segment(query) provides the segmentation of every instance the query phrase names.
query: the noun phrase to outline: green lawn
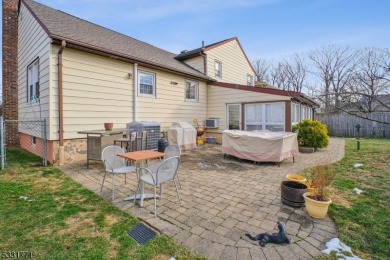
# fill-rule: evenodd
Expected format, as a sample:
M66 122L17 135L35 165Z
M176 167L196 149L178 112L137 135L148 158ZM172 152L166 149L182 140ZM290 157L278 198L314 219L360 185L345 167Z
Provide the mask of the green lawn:
M2 251L31 251L35 259L165 259L169 256L173 256L177 259L203 259L202 257L192 254L165 236L159 236L145 246L139 246L125 233L139 221L117 208L72 180L53 167L37 167L37 158L19 150L9 150L7 156L10 161L7 170L0 172L0 243ZM346 143L346 155L344 159L333 165L338 174L329 192L334 202L330 205L329 215L334 219L339 230L339 238L353 249L354 253L365 259L390 259L390 140L378 139L361 139L361 151L356 151L356 140L348 139ZM365 190L363 194L357 195L351 190L356 187ZM357 169L352 166L357 162L365 165ZM28 198L23 200L22 195Z
M205 259L191 253L165 236L159 236L144 246L140 246L127 235L127 231L140 221L120 210L74 181L55 168L36 166L40 159L18 149L8 151L7 156L10 161L6 170L0 172L0 243L2 252L11 251L28 251L32 253L34 259L154 259L162 260L174 255L177 259Z
M329 214L334 220L339 230L339 239L345 243L353 249L354 253L365 259L390 259L390 140L382 139L361 139L361 150L357 152L357 145L356 140L350 139L346 139L346 154L344 159L333 165L337 171L337 176L332 185L330 192L330 196L334 203L331 204ZM352 191L356 187L365 191L358 196ZM363 163L363 166L357 169L352 166L356 163Z

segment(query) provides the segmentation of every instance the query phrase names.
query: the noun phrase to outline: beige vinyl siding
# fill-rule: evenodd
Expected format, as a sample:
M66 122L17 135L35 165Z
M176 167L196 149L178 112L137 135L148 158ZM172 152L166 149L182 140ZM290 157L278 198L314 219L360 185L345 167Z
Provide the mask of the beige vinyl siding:
M185 60L184 61L186 64L190 66L203 73L205 73L204 68L204 58L200 56L197 57Z
M50 76L49 72L50 66L50 44L51 40L22 2L19 16L18 61L18 102L19 114L18 116L20 120L37 120L46 118L47 120L49 117L49 105L50 87L49 89ZM39 73L40 95L40 101L35 103L35 101L27 103L27 67L39 57ZM20 131L31 134L31 130L26 130L20 129ZM40 136L40 131L37 131L36 135Z
M209 85L207 93L208 97L207 102L207 118L219 118L219 128L215 129L208 129L208 132L217 132L219 133L226 129L226 105L229 104L256 102L279 101L283 101L290 100L290 97L268 94L242 90L237 89L233 89L215 86Z
M107 122L114 122L114 128L125 128L127 123L133 120L133 79L128 77L128 73L133 73L133 64L128 63L91 54L75 50L66 47L63 52L63 102L64 124L64 139L80 138L84 137L76 132L84 130L94 130L103 129L103 124ZM50 133L50 139L58 140L58 70L57 63L59 46L53 45L51 59L52 68L51 75L52 80L51 83L52 89L51 101L52 112L51 117L53 129Z
M173 122L185 121L191 123L194 118L198 118L199 121L204 121L206 117L206 84L205 82L173 74L139 66L139 70L147 72L155 73L156 91L156 98L139 96L138 99L138 120L147 121L156 121L161 123L162 130L166 130ZM198 82L198 101L185 101L185 83L186 79ZM177 82L177 85L171 84L171 82Z
M237 41L233 40L207 51L206 50L207 58L207 75L213 78L218 81L229 83L247 85L247 78L248 74L255 76L254 75L253 71ZM215 77L215 62L216 60L222 63L222 78Z

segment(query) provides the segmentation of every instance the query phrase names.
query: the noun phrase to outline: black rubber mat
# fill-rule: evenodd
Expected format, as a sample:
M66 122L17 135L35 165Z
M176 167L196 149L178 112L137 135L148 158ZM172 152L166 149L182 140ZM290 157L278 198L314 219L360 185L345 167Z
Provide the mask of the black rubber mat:
M153 239L156 235L156 233L152 230L143 224L141 223L135 226L130 230L128 232L129 236L133 238L135 241L141 245L142 245L146 244L149 240Z

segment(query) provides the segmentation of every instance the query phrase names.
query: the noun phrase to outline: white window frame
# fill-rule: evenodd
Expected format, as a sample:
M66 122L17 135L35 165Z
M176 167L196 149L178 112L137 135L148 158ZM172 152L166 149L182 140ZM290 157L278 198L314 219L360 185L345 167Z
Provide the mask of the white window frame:
M300 113L301 109L301 105L297 103L292 103L292 113L291 117L292 125L298 124L301 120L300 121L301 115L301 111Z
M156 74L154 73L143 71L139 70L138 73L138 96L149 97L156 97ZM141 76L144 75L152 76L152 88L153 92L152 94L142 93L141 92Z
M196 81L190 80L186 80L185 83L185 100L187 101L194 102L198 102L199 98L199 83ZM189 83L190 85L189 88L190 87L195 87L195 97L193 98L188 98L187 95L187 88ZM192 85L190 84L194 84L195 85Z
M283 132L286 128L285 119L286 117L285 104L286 106L285 102L270 102L266 103L251 103L245 104L245 116L244 129L247 130L247 125L259 125L261 126L261 130L266 130L267 125L283 125ZM284 118L283 123L271 122L267 122L266 119L266 105L274 105L276 104L283 104L283 110ZM261 111L262 115L261 116L261 122L248 122L247 119L247 106L249 105L260 105L261 107Z
M222 78L222 62L217 60L215 60L214 67L215 72L215 76L218 78ZM218 65L218 70L217 69L217 63ZM218 71L219 71L219 76L217 72Z
M247 74L247 85L249 86L253 86L254 84L254 76L250 74Z
M241 119L242 115L241 108L241 103L229 103L231 104L226 104L226 129L230 130L229 125L230 121L229 114L229 107L234 106L238 106L239 110L239 120L238 125L239 123L239 129L237 130L241 130L242 126L241 127L242 123L242 117Z
M39 58L35 60L27 67L27 93L26 91L27 99L27 103L30 103L34 101L34 100L38 100L40 96L39 71Z

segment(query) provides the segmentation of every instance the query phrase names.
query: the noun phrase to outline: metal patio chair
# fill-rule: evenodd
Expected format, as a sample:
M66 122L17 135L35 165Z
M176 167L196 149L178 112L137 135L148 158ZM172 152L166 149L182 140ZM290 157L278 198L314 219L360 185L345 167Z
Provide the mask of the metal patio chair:
M99 192L102 192L103 187L105 180L105 179L107 172L112 174L112 199L113 201L115 196L114 193L115 187L114 176L120 174L125 174L125 185L127 181L126 179L126 175L133 172L137 173L136 168L135 166L127 166L127 164L126 159L121 157L117 156L117 154L126 152L125 151L125 150L118 146L112 145L106 147L102 150L102 154L101 157L105 167L105 175L104 175L101 187L101 191Z
M171 157L177 156L181 157L181 150L179 146L177 145L170 145L165 148L164 153L166 154L162 160L164 160ZM152 165L148 167L148 168L155 171L157 169L158 165ZM177 178L180 189L181 189L181 183L179 177L179 173L176 174Z
M174 183L179 203L181 203L175 178L177 174L178 167L180 163L180 156L174 156L164 160L157 168L155 171L144 167L139 169L140 176L139 179L136 192L134 198L134 205L138 194L138 192L143 193L144 191L140 189L142 181L144 186L146 184L152 185L154 189L154 216L157 217L156 209L157 211L157 197L156 188L159 184L162 190L162 184L168 181L173 181Z

